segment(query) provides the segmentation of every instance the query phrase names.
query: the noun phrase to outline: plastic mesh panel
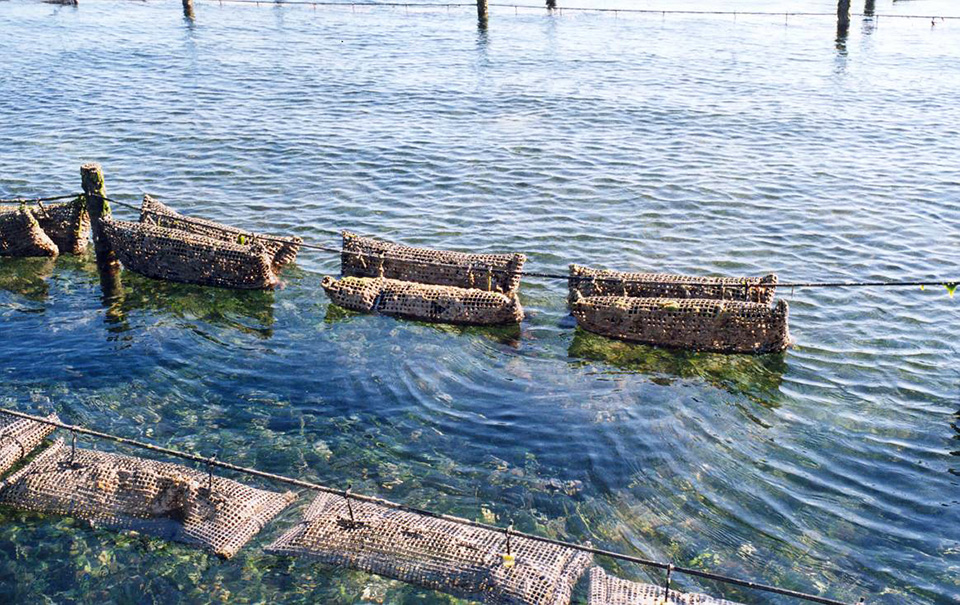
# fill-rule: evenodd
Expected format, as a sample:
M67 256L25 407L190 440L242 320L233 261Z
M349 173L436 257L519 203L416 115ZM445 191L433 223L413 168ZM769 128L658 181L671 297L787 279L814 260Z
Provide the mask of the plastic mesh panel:
M178 465L99 451L77 448L74 456L72 448L57 441L29 464L1 484L0 502L14 507L46 513L68 515L86 520L96 526L134 530L167 539L204 547L225 558L231 557L268 522L296 498L293 493L277 493L253 488L225 478L212 476L212 489L208 488L209 477L206 473Z
M518 272L522 271L527 256L520 254L473 254L450 251L443 251L414 247L367 238L345 231L343 233L342 272L343 276L368 277L382 277L399 280L507 293L514 293L519 287L521 277Z
M591 332L620 339L656 345L707 351L734 353L763 353L784 350L790 343L788 324L788 304L781 299L774 308L758 303L696 299L640 298L607 296L582 298L573 303L572 312L580 326Z
M201 235L225 242L251 244L255 242L261 244L271 258L273 271L278 271L285 265L295 261L303 240L298 237L282 237L270 235L268 239L263 239L265 236L204 219L185 217L152 197L145 195L141 207L140 222Z
M350 310L388 315L441 323L483 325L518 323L523 319L523 310L516 295L482 290L423 284L382 278L366 278L346 277L339 280L326 276L321 284L328 295L335 304Z
M150 277L179 282L240 289L264 289L276 286L278 280L271 266L271 259L260 244L240 244L221 241L207 237L145 223L136 223L103 219L103 230L117 256L126 268Z
M42 443L44 438L54 431L55 427L27 419L23 419L0 413L0 474L7 472L11 467ZM59 419L55 415L51 415L46 418L55 421Z
M667 600L664 599L664 588L659 586L629 581L605 574L603 568L595 567L590 570L590 595L587 605L738 605L733 602L697 593L682 593L672 590L667 591Z
M569 267L569 275L578 279L569 281L569 300L571 304L580 296L587 297L608 295L638 297L659 297L733 300L766 304L770 304L775 296L776 287L756 287L757 284L777 284L777 277L774 273L761 277L726 278L689 276L657 273L630 273L608 270L595 269L571 263ZM636 282L657 282L653 283L640 283Z
M18 207L12 210L5 206L4 211L0 211L0 256L14 256L18 257L41 256L58 256L59 248L42 229L34 215L30 209Z
M321 494L306 511L303 522L286 533L266 550L273 553L306 556L328 564L343 566L396 579L427 588L487 603L504 604L560 605L569 603L573 586L592 561L591 555L567 548L514 536L509 540L515 561L512 567L505 565L506 543L505 534L355 500L351 502L356 523L352 523L346 500L336 495Z

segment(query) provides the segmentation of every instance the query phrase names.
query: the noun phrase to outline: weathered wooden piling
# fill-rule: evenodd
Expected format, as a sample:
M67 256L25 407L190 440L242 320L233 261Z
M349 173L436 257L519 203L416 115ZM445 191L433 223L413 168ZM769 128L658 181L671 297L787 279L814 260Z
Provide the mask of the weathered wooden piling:
M477 0L477 4L478 20L481 27L485 27L487 23L489 15L488 6L488 0Z
M182 0L183 10L184 15L188 20L194 20L195 16L193 2L193 0Z
M864 11L864 15L871 17L875 15L875 0L865 0Z
M556 9L556 0L546 0L546 7L550 10Z
M841 38L845 38L849 32L850 20L850 0L839 0L838 5L837 18L838 16L837 35Z
M101 166L95 162L81 166L82 187L84 194L87 211L91 221L91 230L98 267L101 271L108 270L115 270L120 266L109 243L103 235L101 219L111 217L111 211L106 198L104 179Z

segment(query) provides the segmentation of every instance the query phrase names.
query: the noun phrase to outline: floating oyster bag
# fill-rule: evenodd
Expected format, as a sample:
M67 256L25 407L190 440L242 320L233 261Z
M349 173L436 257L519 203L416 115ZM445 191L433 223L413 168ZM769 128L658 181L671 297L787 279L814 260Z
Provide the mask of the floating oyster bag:
M142 202L140 217L140 222L208 237L220 241L241 244L249 244L258 243L263 246L271 260L272 269L277 272L285 265L293 262L296 258L303 240L298 237L285 237L257 234L208 220L183 216L149 195L145 195Z
M120 261L129 269L152 278L188 283L239 289L263 289L275 287L279 281L271 266L271 259L259 243L241 244L222 241L203 236L150 224L103 219L103 231Z
M0 503L43 513L68 515L86 520L95 526L134 530L166 539L204 547L225 558L231 557L267 523L296 498L294 494L265 491L179 465L134 457L79 448L74 450L59 440L0 485Z
M369 278L347 277L337 280L328 276L323 279L322 286L333 302L343 308L366 313L375 313L441 323L483 325L518 323L523 319L523 310L516 295L482 290L423 284L382 278Z
M667 600L664 599L665 591L663 587L630 581L608 575L599 567L595 567L590 570L590 588L588 605L725 605L738 605L733 602L697 593L683 593L672 590L667 591Z
M508 293L515 293L519 287L522 269L526 259L524 254L473 254L413 247L364 237L344 231L341 259L343 275L357 277L380 277L420 283Z
M47 235L58 247L61 253L80 254L85 251L88 245L90 230L90 222L83 198L78 196L74 201L47 205L40 205L33 211L40 226Z
M25 207L4 207L0 212L0 256L30 257L35 256L58 256L59 248L49 236L43 231L32 210Z
M0 414L0 475L6 472L15 464L42 443L43 439L54 431L54 426L32 420L19 418L5 414ZM46 418L55 421L59 419L55 415L51 415Z
M764 353L780 351L790 345L788 325L788 305L783 299L773 308L759 303L697 299L642 298L602 296L577 299L572 305L572 313L581 327L591 332L615 338L649 344L697 350L730 353Z
M486 603L501 604L558 605L569 604L573 587L592 561L591 555L573 549L514 536L510 537L510 561L507 555L505 534L358 500L351 500L352 518L346 498L322 493L309 507L301 523L287 532L266 550L271 553L310 557L323 563L342 566L396 579L423 587Z
M656 273L632 273L595 269L571 263L569 267L569 293L568 302L572 303L580 296L585 297L610 295L614 296L713 299L729 300L770 304L774 297L776 288L772 286L761 286L761 284L777 284L777 275L771 274L761 277L726 278L720 277L703 277Z

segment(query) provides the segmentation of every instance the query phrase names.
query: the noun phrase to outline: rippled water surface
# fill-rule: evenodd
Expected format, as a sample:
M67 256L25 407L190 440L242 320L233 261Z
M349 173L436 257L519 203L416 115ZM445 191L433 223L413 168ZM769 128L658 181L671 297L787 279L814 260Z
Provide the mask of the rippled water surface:
M473 8L328 8L198 4L195 24L184 20L179 4L84 0L75 8L15 0L0 3L0 197L76 191L82 161L102 162L110 195L135 203L146 191L189 213L335 246L340 228L428 246L481 251L525 251L537 271L563 271L570 261L613 268L738 275L778 272L782 280L957 278L960 261L960 22L854 18L849 40L838 44L831 18L603 14L493 8L488 30L478 30ZM520 293L528 316L519 329L463 329L349 314L330 307L318 283L339 270L336 255L305 250L278 292L241 293L160 283L125 272L122 297L104 301L91 259L0 260L0 403L272 471L479 519L850 601L932 604L960 603L959 301L938 290L784 290L797 346L784 354L760 357L687 354L613 342L576 330L565 309L565 284L528 277ZM161 541L91 529L74 520L0 511L0 594L21 603L73 602L450 602L450 598L371 576L268 556L258 548L298 517L295 506L229 562ZM752 603L792 602L676 576L678 585ZM948 2L879 0L878 13L941 13ZM754 0L725 8L784 10L790 3ZM601 562L628 577L661 581L659 574ZM804 9L833 11L834 3L817 0Z

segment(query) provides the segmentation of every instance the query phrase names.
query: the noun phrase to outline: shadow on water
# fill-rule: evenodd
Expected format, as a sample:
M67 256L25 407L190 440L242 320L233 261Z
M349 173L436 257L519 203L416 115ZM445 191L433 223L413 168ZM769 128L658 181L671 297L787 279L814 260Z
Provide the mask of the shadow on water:
M200 321L211 325L230 328L266 339L273 336L275 294L272 290L232 290L154 280L128 271L124 271L122 292L113 297L108 319L110 323L125 325L129 314L142 311L171 316L181 320Z
M518 349L521 343L522 331L520 325L487 326L476 326L433 323L401 318L393 318L397 323L406 323L431 329L441 333L457 337L462 336L473 336L485 338L498 344ZM331 303L327 307L327 312L324 319L325 323L331 324L373 317L381 317L348 310Z
M593 334L577 328L568 351L568 357L595 362L602 362L626 372L649 375L653 383L670 386L675 380L701 380L713 386L748 398L768 408L779 407L779 391L787 364L783 353L756 356L748 355L696 352L668 349L620 341Z
M50 287L48 279L53 275L56 262L54 258L2 258L0 262L0 289L22 297L30 301L41 302L47 299Z

